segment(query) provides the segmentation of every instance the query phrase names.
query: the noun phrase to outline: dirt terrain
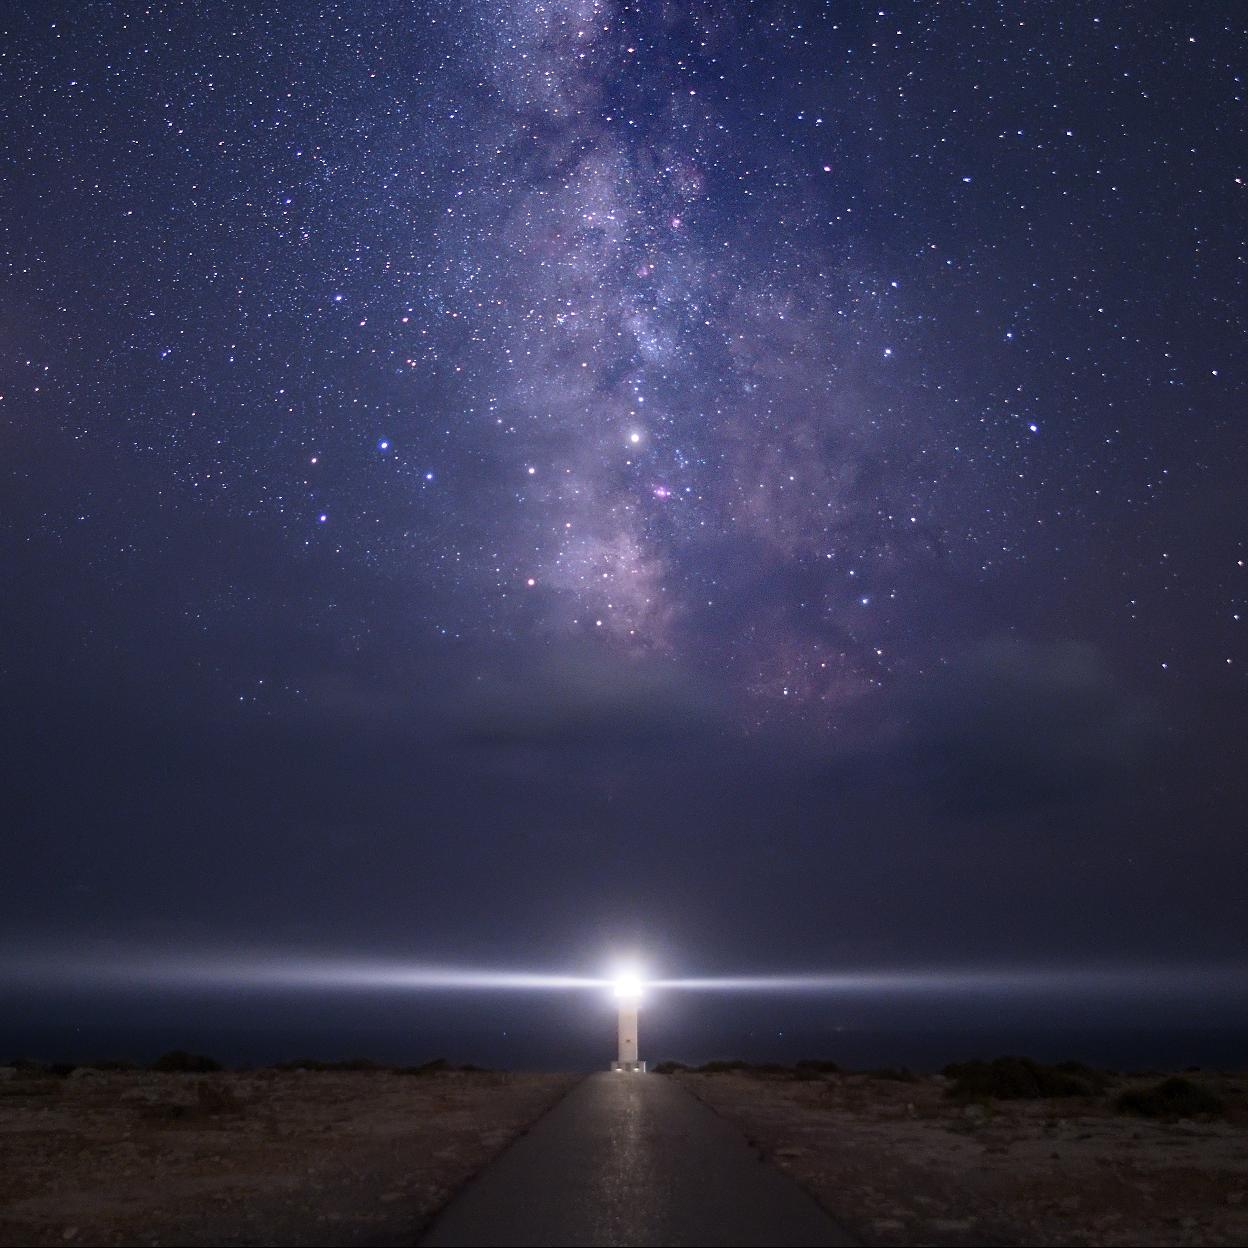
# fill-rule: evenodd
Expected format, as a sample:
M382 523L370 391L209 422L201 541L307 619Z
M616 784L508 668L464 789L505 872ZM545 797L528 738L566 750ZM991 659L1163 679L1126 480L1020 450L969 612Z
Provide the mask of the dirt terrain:
M411 1244L423 1224L457 1187L553 1104L576 1079L568 1075L342 1073L314 1071L192 1074L75 1072L65 1078L8 1070L0 1075L0 1245L249 1245Z
M1191 1073L1185 1078L1219 1098L1225 1108L1216 1116L1152 1120L1118 1112L1116 1097L1135 1088L1155 1085L1160 1077L1115 1079L1100 1095L1027 1100L985 1098L964 1102L949 1097L950 1080L934 1075L910 1081L865 1075L738 1072L706 1074L680 1072L674 1076L708 1105L741 1127L760 1151L796 1178L845 1226L870 1245L1241 1245L1248 1243L1248 1077Z

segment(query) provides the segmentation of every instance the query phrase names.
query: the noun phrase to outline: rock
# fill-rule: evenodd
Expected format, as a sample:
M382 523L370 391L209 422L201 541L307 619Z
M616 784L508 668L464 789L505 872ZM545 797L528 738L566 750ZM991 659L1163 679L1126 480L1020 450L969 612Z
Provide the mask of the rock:
M977 1104L972 1104L964 1107L962 1111L962 1116L965 1120L973 1122L985 1121L988 1117L988 1111L985 1106Z
M66 1241L70 1241L76 1238L80 1232L78 1226L69 1226L62 1231L61 1238Z
M77 1067L69 1073L68 1079L72 1081L99 1079L103 1073L89 1067Z
M404 1193L397 1191L393 1191L383 1194L380 1198L381 1203L390 1203L403 1199Z
M0 1081L3 1081L15 1078L17 1074L17 1068L12 1066L0 1067Z

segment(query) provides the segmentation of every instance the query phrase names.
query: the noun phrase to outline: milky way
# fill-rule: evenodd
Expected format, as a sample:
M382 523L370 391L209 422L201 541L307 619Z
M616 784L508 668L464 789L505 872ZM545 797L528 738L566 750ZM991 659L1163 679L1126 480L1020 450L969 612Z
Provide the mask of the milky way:
M457 638L604 635L623 653L656 650L727 671L750 694L831 705L949 658L949 624L935 583L974 593L1031 561L1085 564L1089 532L1123 523L1146 534L1128 553L1110 609L1123 628L1173 588L1201 596L1224 664L1240 588L1230 547L1210 571L1172 565L1149 515L1191 488L1192 456L1162 424L1200 419L1213 438L1241 382L1232 364L1232 238L1218 209L1238 193L1225 114L1242 87L1217 28L1197 21L1144 32L1042 6L1018 22L958 5L860 11L821 6L631 5L558 0L545 4L391 7L202 23L177 9L30 25L10 47L9 170L30 221L47 212L48 228L6 237L11 294L38 300L39 342L24 317L10 327L9 409L153 462L168 508L225 509L301 548L330 546L345 577L363 562L412 592L411 630ZM1181 122L1150 134L1176 84L1199 94ZM49 528L102 524L88 498L74 516L47 514ZM1169 639L1149 657L1183 662Z

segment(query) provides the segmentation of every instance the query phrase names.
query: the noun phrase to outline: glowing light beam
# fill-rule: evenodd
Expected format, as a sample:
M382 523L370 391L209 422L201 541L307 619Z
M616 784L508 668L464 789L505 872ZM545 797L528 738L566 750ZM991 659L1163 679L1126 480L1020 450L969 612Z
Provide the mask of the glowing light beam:
M891 968L798 973L648 978L630 967L600 977L541 971L459 967L399 961L217 951L176 955L149 955L135 950L100 950L45 951L24 956L0 952L0 982L16 986L185 990L210 988L430 992L560 992L606 989L618 999L637 999L650 992L745 993L845 996L899 996L948 995L1022 996L1055 993L1111 997L1146 993L1157 996L1215 993L1242 999L1248 982L1248 966L1223 964L1154 966L1126 965L1074 968L1056 966Z

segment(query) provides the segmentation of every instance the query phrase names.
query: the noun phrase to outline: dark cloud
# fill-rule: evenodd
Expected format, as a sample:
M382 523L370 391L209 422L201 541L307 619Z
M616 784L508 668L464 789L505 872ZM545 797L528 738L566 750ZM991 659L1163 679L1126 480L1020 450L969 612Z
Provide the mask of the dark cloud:
M1156 707L1117 678L1102 651L1084 642L1030 643L1008 639L979 645L933 676L912 701L899 744L914 781L930 793L936 806L951 814L967 817L1086 800L1113 783L1127 783L1159 743L1162 724Z
M465 688L451 716L453 740L481 748L524 748L561 751L643 748L684 743L722 734L725 696L672 661L654 657L622 657L573 648L532 660L518 671L482 676Z

